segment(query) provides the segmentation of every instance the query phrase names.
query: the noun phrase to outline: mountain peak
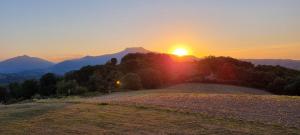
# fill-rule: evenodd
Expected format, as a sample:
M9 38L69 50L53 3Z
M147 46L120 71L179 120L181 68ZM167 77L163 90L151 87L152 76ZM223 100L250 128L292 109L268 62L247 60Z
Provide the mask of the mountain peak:
M28 55L24 54L25 55L21 55L13 58L32 58Z
M128 53L135 52L146 53L151 52L151 51L144 49L146 48L140 47L130 47L128 48L127 48L123 51L126 52L130 52Z
M31 57L27 55L21 55L23 56L19 56L5 60L1 62L0 63L0 73L15 73L30 70L37 69L41 69L49 67L53 65L53 63L46 60L44 60L40 58L35 57Z
M77 70L84 66L91 65L95 65L104 64L112 58L116 58L120 61L126 55L130 53L150 53L151 51L144 49L146 48L140 47L129 47L131 48L126 48L123 50L119 52L110 54L106 54L97 56L86 56L78 59L65 61L59 63L54 66L50 69L52 73L53 72L58 74L62 74L64 73L73 70Z

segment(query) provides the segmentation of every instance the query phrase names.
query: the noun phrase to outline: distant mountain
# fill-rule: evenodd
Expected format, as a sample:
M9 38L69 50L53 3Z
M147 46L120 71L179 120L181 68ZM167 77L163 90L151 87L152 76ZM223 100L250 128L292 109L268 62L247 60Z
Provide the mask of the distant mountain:
M293 69L300 70L300 60L296 60L284 59L244 59L242 60L250 62L256 65L271 65L275 66L278 65L289 68Z
M23 82L24 80L33 79L39 79L42 74L45 74L43 73L28 73L30 74L24 73L26 74L20 73L12 73L6 74L0 73L0 85L7 84L15 82Z
M48 68L54 65L54 63L50 62L49 61L34 57L26 56L28 55L25 55L16 57L0 62L0 73L16 73L31 70L43 69Z
M49 68L49 72L52 72L58 74L63 74L69 71L80 69L81 67L89 65L95 65L104 64L112 58L117 58L120 62L121 58L130 53L147 53L152 52L141 47L133 47L131 48L127 48L124 50L120 52L112 54L109 54L97 56L87 56L82 58L71 60L67 60L57 64Z

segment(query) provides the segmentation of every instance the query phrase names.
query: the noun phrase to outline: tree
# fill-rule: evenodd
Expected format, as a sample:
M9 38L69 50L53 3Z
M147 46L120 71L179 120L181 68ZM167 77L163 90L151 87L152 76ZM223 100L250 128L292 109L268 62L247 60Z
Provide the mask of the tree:
M276 94L282 94L284 93L284 89L287 83L288 82L284 79L279 77L277 77L272 81L274 82L269 83L269 87L268 85L269 90Z
M89 86L89 81L92 74L93 76L93 72L94 73L96 69L100 68L104 65L99 65L95 66L87 66L83 67L79 70L75 71L73 71L66 73L64 78L66 79L64 80L75 80L79 85L87 87Z
M104 65L98 68L94 71L93 75L90 76L89 85L88 85L90 89L94 91L98 91L106 93L111 93L111 90L116 88L116 82L121 79L122 74L118 69L116 66L108 65Z
M30 98L33 96L33 95L37 93L39 89L38 82L35 80L27 80L23 82L22 85L22 97L27 98L25 99Z
M149 89L153 89L158 88L162 85L161 73L158 71L151 68L146 68L148 69L143 69L139 70L138 75L140 76L141 82L143 86L143 88Z
M8 87L10 92L10 94L12 97L13 98L17 99L21 98L24 94L22 88L22 86L18 83L10 83Z
M84 87L78 85L75 80L71 80L65 81L67 80L63 80L57 83L57 92L55 92L59 95L65 96L74 95L78 95L86 93L88 90Z
M117 58L110 58L112 59L105 64L108 65L116 66L118 62Z
M6 88L2 86L0 86L0 103L3 102L3 103L7 101L8 97L8 93Z
M296 95L300 96L300 77L296 78L293 82L289 84L285 87L283 92L282 93L282 94L291 95Z
M134 73L129 73L125 75L121 80L121 88L126 89L134 90L138 90L142 88L141 80L138 74Z
M53 73L48 73L44 75L40 78L40 85L39 94L43 96L48 96L56 94L56 84L58 79L57 78Z

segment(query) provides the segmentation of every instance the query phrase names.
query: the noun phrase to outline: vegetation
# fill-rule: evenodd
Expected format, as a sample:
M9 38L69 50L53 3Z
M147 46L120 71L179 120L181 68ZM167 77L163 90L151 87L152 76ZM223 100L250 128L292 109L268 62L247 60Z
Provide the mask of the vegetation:
M126 89L134 90L138 90L142 88L141 80L138 74L133 73L129 73L125 75L121 80L122 84L121 83L121 88Z
M158 88L162 86L161 74L158 70L155 70L151 68L146 68L148 69L142 69L138 71L138 74L141 79L142 86L147 89L154 89Z
M79 70L67 73L61 78L51 73L46 74L37 81L35 80L28 80L21 83L12 83L8 85L5 100L2 95L1 102L6 102L9 100L17 101L31 98L38 93L41 97L45 97L61 95L76 95L88 92L97 91L103 93L110 93L115 89L121 88L137 90L142 88L147 89L153 89L174 84L186 82L197 82L214 83L229 84L264 89L275 94L290 95L300 95L299 84L300 86L300 71L286 68L279 66L272 66L260 65L256 66L251 63L242 61L228 57L219 57L209 56L200 60L193 60L187 57L178 57L173 55L152 53L144 54L135 53L126 55L119 64L116 58L113 58L104 65L88 66L84 67Z
M46 74L41 77L39 83L40 81L40 85L39 94L43 96L48 96L56 94L56 88L57 90L56 86L58 79L55 75L56 74L50 73L48 73Z
M0 103L3 102L5 102L6 101L8 97L6 96L8 96L7 89L5 87L1 86L0 87Z
M67 81L63 80L59 82L58 81L57 88L57 94L63 96L75 95L79 95L84 93L88 91L85 87L80 86L76 83L77 82L73 80L71 81Z

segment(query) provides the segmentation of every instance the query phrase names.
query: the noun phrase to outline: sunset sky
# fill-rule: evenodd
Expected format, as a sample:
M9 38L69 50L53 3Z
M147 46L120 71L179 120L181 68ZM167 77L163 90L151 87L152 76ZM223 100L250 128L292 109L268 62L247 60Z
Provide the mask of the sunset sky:
M263 58L300 59L300 0L0 0L0 60L24 54L44 58L55 62L71 58L75 58L87 55L98 55L120 51L127 47L131 47L140 46L153 51L163 52L167 52L177 47L183 47L188 49L191 54L200 57L209 55L224 56L231 56L237 58Z

